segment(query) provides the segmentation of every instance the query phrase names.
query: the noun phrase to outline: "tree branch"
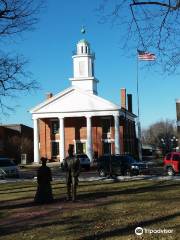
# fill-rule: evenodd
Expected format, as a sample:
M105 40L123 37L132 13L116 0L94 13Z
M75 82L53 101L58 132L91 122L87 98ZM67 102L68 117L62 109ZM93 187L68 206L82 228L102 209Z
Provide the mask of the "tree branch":
M157 44L157 47L160 48L161 41L162 37L162 31L166 21L168 15L170 11L170 9L169 7L162 21L159 32L159 40ZM169 0L169 4L170 6L170 2L172 1Z
M176 5L172 6L174 5L171 5L171 1L169 1L168 5L167 3L163 3L159 1L141 1L141 2L133 0L133 3L129 5L135 6L138 5L157 5L162 7L166 7L170 9L175 11L176 10L180 8L180 1L177 1Z
M137 30L139 34L142 45L145 50L145 46L143 38L141 34L141 31L136 19L135 15L133 11L133 7L132 6L134 5L130 4L130 7L134 22L135 22Z

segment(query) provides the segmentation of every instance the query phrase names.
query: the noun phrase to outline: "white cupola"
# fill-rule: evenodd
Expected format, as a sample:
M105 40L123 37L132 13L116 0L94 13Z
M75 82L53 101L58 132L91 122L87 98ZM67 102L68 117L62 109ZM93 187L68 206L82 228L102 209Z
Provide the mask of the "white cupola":
M97 85L98 81L94 76L94 64L95 54L90 52L90 45L84 38L77 43L77 47L76 54L72 56L73 60L73 78L70 78L70 80L72 84L72 86L76 86L81 89L90 93L98 95L97 94Z

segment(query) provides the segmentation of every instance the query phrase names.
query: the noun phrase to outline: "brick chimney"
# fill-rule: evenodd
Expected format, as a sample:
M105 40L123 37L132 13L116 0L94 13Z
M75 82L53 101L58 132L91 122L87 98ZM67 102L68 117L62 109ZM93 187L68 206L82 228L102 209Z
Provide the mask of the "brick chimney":
M126 109L126 90L127 89L123 88L121 90L121 108Z
M50 99L53 95L53 94L49 92L47 93L46 94L46 99Z
M127 94L128 107L128 111L132 113L132 94Z

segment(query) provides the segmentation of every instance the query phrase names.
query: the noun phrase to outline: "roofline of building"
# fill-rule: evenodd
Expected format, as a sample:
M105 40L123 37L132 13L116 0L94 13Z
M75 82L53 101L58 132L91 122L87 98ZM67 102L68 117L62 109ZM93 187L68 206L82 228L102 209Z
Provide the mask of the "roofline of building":
M12 127L10 126L14 127L17 126L21 126L29 128L33 129L32 128L32 127L26 125L19 123L21 124L1 124L0 126L3 127Z
M32 114L33 114L38 110L50 103L54 101L58 98L62 96L71 91L75 90L85 93L80 89L76 87L72 86L68 88L67 88L63 91L62 91L50 98L45 100L33 108L28 111ZM97 95L88 93L86 92L85 94L98 99L99 100L104 102L109 103L115 108L113 109L110 110L121 110L121 107L118 105L108 100Z
M128 111L128 109L122 108L122 106L120 110L126 114L130 115L132 117L137 118L137 115L133 113Z

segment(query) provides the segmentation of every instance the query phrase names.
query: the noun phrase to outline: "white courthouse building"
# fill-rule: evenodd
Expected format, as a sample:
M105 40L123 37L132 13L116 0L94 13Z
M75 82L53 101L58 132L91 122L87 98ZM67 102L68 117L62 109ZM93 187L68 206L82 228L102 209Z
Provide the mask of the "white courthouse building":
M127 152L133 155L137 154L136 153L135 115L132 112L132 95L130 94L126 95L126 89L121 89L121 103L115 104L103 98L98 95L98 86L99 82L95 76L94 69L95 54L91 53L90 45L86 40L82 39L77 44L76 54L72 56L73 62L73 77L69 79L70 81L70 87L54 95L50 93L45 101L31 109L32 118L34 123L34 162L38 163L41 157L47 157L51 161L62 161L67 155L68 147L73 145L75 153L86 153L92 162L94 153L99 156L110 153L117 154ZM126 105L126 98L128 98L128 102ZM117 93L108 93L112 95Z

